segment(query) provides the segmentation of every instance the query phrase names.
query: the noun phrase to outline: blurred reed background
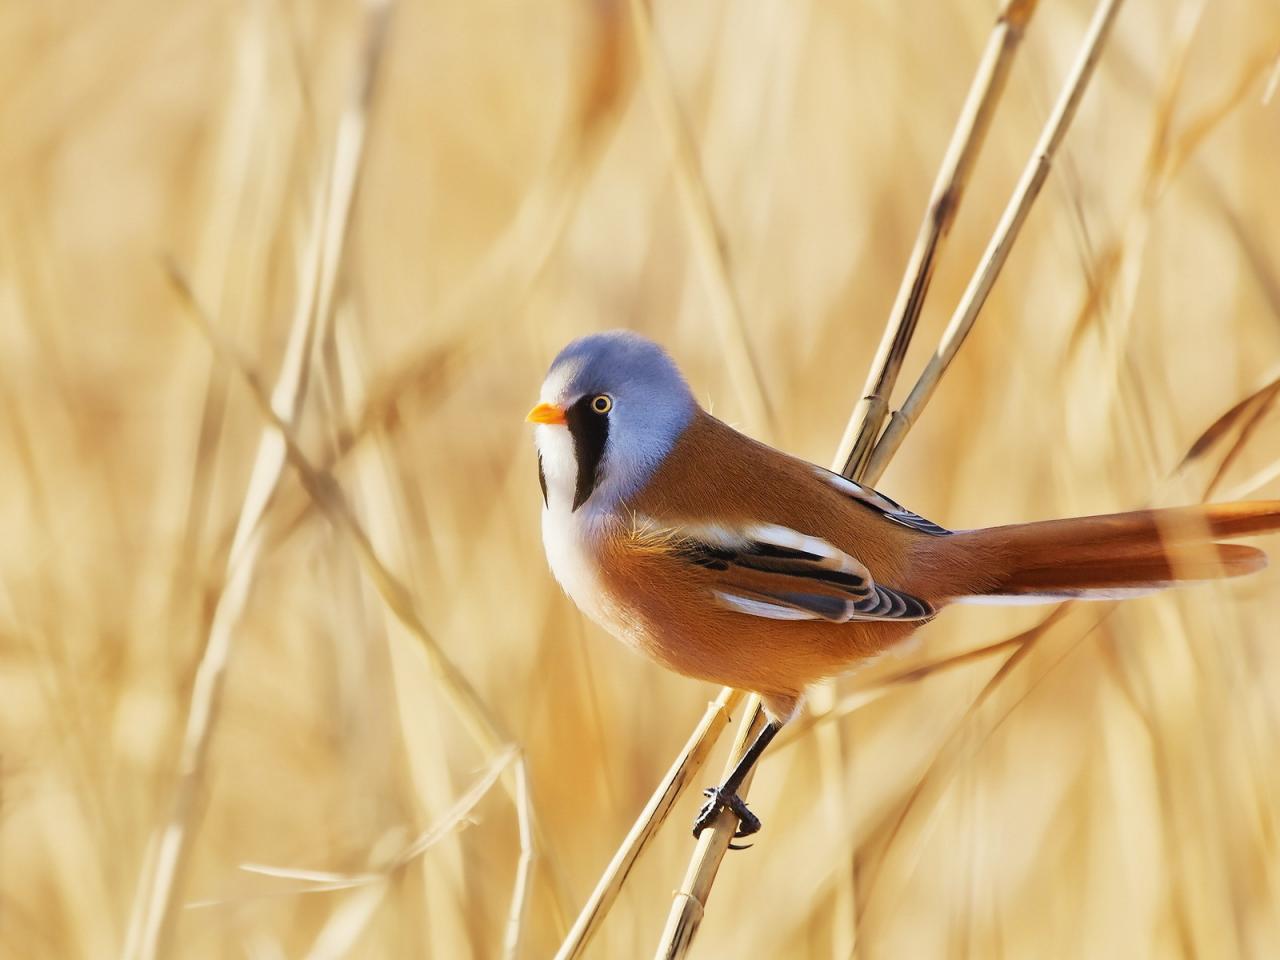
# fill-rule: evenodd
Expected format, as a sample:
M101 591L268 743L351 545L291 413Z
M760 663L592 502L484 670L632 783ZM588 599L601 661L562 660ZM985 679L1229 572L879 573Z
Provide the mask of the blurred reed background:
M155 870L156 830L172 822L195 669L213 629L231 645L193 785L163 953L184 957L490 957L500 954L521 845L514 805L498 784L425 852L380 873L496 766L468 734L412 635L390 614L350 536L275 459L250 390L199 329L181 285L268 387L289 374L290 337L301 365L276 402L313 464L330 467L374 550L407 586L427 628L525 755L540 837L521 952L547 957L714 691L646 664L583 621L551 579L541 553L534 457L523 416L556 349L575 334L626 325L665 342L715 414L746 423L695 249L625 2L359 2L118 0L112 4L15 2L0 6L0 942L4 957L109 957L138 942L139 885ZM1066 612L1024 642L896 685L836 721L834 772L810 727L766 759L751 796L766 831L724 864L694 953L706 957L1275 956L1280 953L1280 573ZM1276 390L1254 393L1280 375L1280 8L1271 1L1128 3L1055 169L973 336L879 487L929 518L962 527L1197 500L1280 495ZM829 463L877 343L936 170L998 3L659 2L652 9L659 55L696 142L780 447ZM1029 30L906 364L909 384L962 291L1067 70L1091 10L1085 0L1044 0ZM691 851L692 790L637 865L588 955L649 956ZM1044 621L1047 608L960 608L925 628L920 648L871 668L871 677L999 642ZM229 551L250 490L264 511L238 601L224 597ZM1178 463L1216 417L1253 395L1181 470ZM248 863L319 872L309 879L245 871ZM373 874L354 886L316 892L333 874ZM717 779L724 745L696 781Z

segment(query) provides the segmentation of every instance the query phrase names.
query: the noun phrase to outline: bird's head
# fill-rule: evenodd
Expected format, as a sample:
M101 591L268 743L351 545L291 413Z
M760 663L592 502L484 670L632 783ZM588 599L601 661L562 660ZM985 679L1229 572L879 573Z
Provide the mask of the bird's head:
M576 510L588 504L594 509L610 509L645 485L697 411L697 403L674 362L659 345L641 336L625 331L611 331L578 338L566 346L554 360L541 387L540 401L525 419L538 425L535 435L547 508Z

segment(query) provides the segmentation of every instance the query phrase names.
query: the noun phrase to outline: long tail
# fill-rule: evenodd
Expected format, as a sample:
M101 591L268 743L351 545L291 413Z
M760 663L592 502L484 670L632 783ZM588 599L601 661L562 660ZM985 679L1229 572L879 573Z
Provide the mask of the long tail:
M1238 576L1257 571L1268 563L1264 551L1248 546L1215 541L1280 529L1280 500L1174 508L1022 524L961 532L954 536L955 557L966 557L965 567L975 572L977 582L968 582L955 592L975 598L1106 598L1163 588L1180 582Z

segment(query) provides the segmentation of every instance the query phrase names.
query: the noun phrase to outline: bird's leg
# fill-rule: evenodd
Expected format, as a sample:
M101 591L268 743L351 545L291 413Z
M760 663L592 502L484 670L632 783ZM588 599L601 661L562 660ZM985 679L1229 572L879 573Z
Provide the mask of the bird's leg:
M702 831L711 826L723 808L728 809L738 818L739 824L733 837L740 838L756 833L761 827L760 821L748 808L745 802L737 795L741 785L766 748L782 727L782 721L769 719L729 775L721 785L703 790L707 799L694 823L693 835L698 838ZM748 845L737 845L730 843L730 849L745 849Z

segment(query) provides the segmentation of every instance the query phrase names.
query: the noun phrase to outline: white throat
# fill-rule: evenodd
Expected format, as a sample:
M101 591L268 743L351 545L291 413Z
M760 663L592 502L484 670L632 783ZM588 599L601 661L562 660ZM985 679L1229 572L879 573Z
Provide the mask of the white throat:
M535 441L546 487L547 500L546 509L556 512L571 513L574 498L578 471L572 435L565 427L551 425L539 425L535 430Z
M542 539L549 566L560 585L582 611L598 623L606 623L595 545L613 513L595 494L575 510L573 506L577 482L577 464L572 436L565 427L541 425L534 431L547 498L542 511Z

